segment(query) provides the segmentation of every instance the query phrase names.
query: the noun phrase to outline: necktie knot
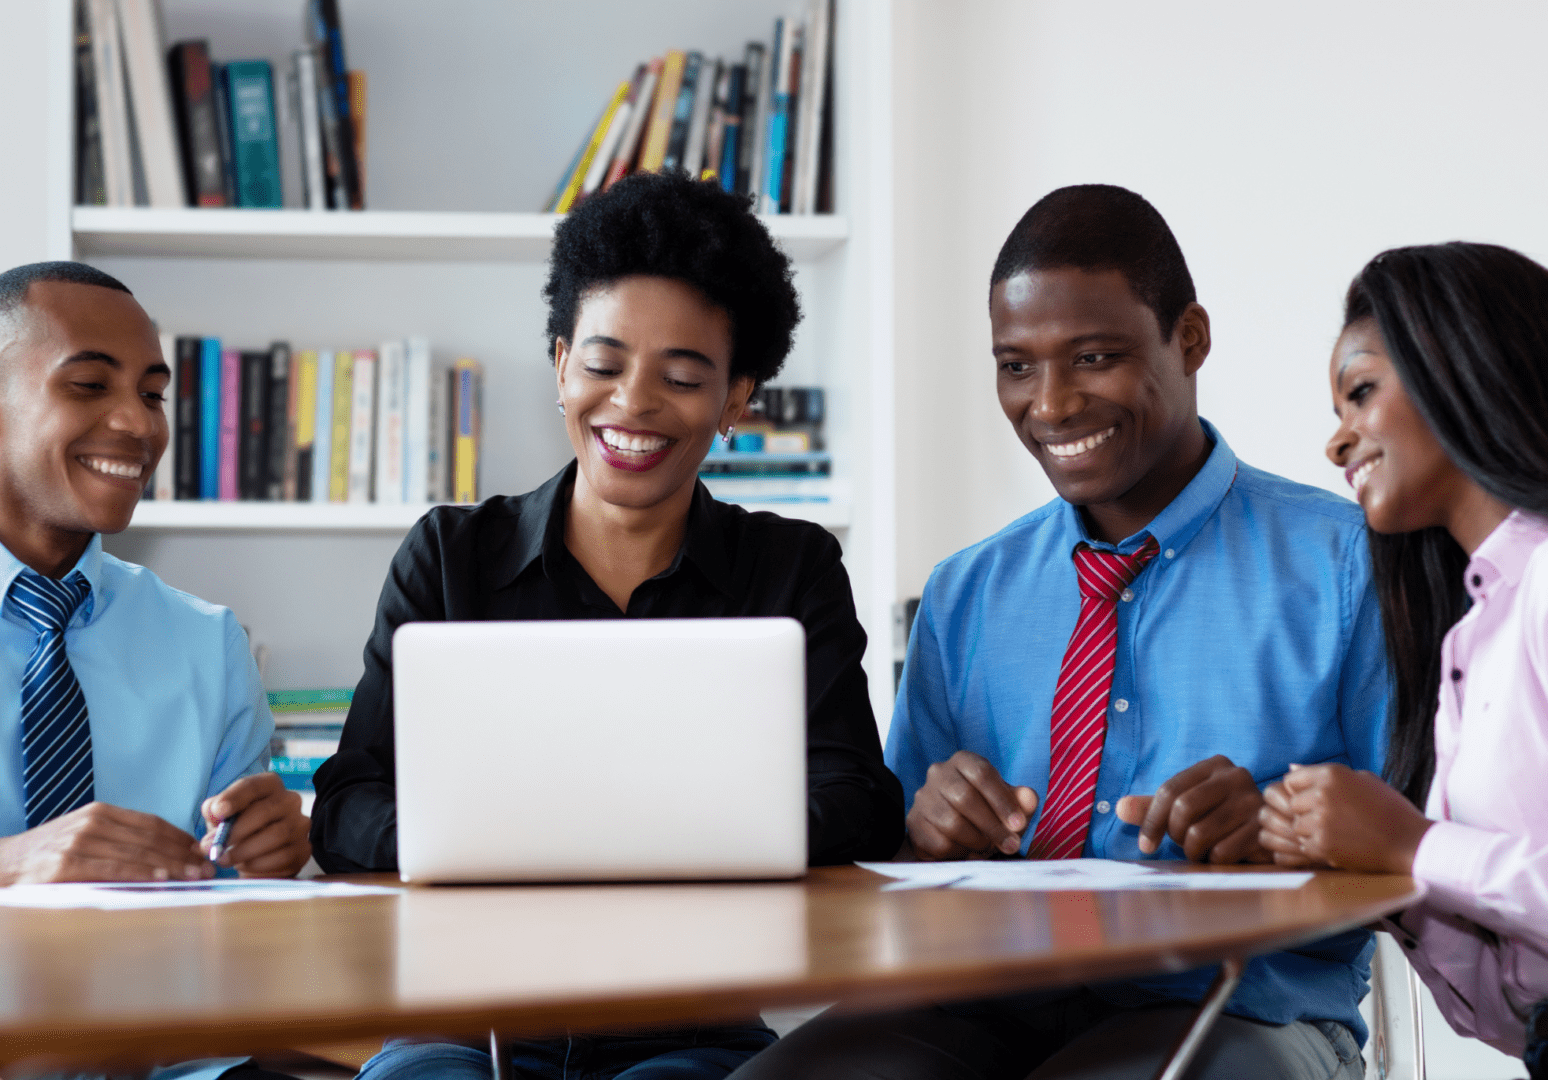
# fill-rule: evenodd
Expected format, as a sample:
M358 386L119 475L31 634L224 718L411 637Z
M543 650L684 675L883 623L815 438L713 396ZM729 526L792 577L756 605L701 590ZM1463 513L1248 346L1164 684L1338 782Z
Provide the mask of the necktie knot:
M13 610L41 634L49 631L62 632L90 592L90 584L78 569L62 580L54 580L25 568L17 574L7 596Z
M1075 547L1074 558L1081 597L1116 603L1122 593L1145 566L1159 552L1159 545L1155 537L1148 537L1138 550L1129 555L1092 549L1083 543Z

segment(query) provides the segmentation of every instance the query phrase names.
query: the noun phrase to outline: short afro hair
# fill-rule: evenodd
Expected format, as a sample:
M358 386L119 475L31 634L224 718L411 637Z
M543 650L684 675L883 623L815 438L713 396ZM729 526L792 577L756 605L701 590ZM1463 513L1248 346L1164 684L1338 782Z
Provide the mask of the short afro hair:
M1089 272L1115 270L1123 272L1135 297L1151 309L1156 317L1164 340L1169 342L1177 321L1196 295L1190 272L1173 233L1157 210L1140 195L1118 186L1093 184L1063 187L1043 197L1018 222L1003 245L992 272L990 288L1022 272L1070 267Z
M588 200L558 223L543 296L550 307L546 329L551 360L557 339L571 340L582 303L589 292L633 275L675 279L691 286L730 316L733 338L731 377L750 376L758 386L777 375L790 351L801 311L790 262L752 211L749 198L724 191L717 183L692 180L680 170L660 173L636 173Z
M8 315L23 304L28 290L32 284L40 282L58 282L103 287L133 295L129 289L115 278L86 264L72 261L48 261L17 266L0 274L0 316Z

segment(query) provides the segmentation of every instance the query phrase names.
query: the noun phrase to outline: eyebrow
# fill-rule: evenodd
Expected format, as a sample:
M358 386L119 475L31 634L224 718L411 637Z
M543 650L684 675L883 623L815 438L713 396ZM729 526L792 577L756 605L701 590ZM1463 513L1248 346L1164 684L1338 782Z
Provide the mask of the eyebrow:
M1357 356L1368 355L1376 355L1374 350L1361 349L1351 351L1344 356L1340 364L1338 371L1338 377L1341 379L1348 366Z
M663 351L667 357L687 359L703 364L713 369L716 365L713 359L699 351L687 348L669 348ZM581 346L592 345L599 345L612 348L628 350L628 346L618 339L602 335L592 335L581 341Z
M123 365L116 357L96 350L84 350L71 355L61 362L60 367L65 367L70 365L88 363L102 363L116 370L121 370ZM146 374L164 374L170 377L171 373L170 367L161 361L149 366L146 370Z

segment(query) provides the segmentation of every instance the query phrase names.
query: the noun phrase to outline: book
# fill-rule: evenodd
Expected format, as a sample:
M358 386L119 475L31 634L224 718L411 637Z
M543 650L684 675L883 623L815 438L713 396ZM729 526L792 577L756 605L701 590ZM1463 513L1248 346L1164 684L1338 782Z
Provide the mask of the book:
M219 497L222 357L223 353L221 342L218 338L204 338L201 343L199 420L200 426L200 499L215 499Z
M719 84L721 67L718 61L706 59L702 62L693 100L693 106L687 129L686 142L680 166L691 178L699 178L704 168L709 118Z
M313 482L315 471L314 460L318 428L318 351L305 349L296 355L294 386L295 417L292 444L292 464L287 464L286 498L303 502L312 501ZM291 487L290 475L294 472L294 488Z
M201 497L201 473L200 458L201 436L200 411L201 396L200 381L203 340L197 337L185 336L176 339L177 363L175 367L175 403L172 437L174 444L174 497L178 499L197 499Z
M125 67L141 164L144 173L148 205L159 208L180 208L188 204L172 111L172 102L167 69L163 62L161 17L157 0L117 0Z
M635 96L635 102L630 114L627 128L622 135L603 182L602 190L606 190L630 172L639 154L642 138L653 109L658 84L663 66L662 58L654 58L646 66L642 80Z
M207 43L202 40L181 41L172 48L169 61L185 187L189 205L209 207L225 206L224 163L222 159L211 66Z
M446 369L432 366L429 388L428 442L425 497L428 502L434 503L450 501L452 492L451 465L453 456L451 412L451 375Z
M302 689L267 691L266 696L271 713L277 717L282 714L325 710L338 712L342 721L342 714L346 713L352 701L353 688L334 688Z
M682 84L686 54L678 49L666 53L656 89L655 97L639 156L638 170L654 172L662 169L665 160L678 98Z
M357 175L357 182L362 203L366 189L367 101L367 76L363 70L352 70L347 73L349 114L353 131L353 144Z
M76 202L82 205L106 205L107 201L100 122L98 114L97 95L88 3L78 2L75 9L76 49L76 128L77 135L76 156Z
M377 374L377 354L369 349L353 353L352 391L348 440L348 463L346 501L353 503L367 503L372 501L373 495Z
M328 209L327 176L323 158L322 135L318 105L315 55L308 50L298 50L292 54L292 79L291 86L294 110L298 119L301 167L305 207L310 210L324 210Z
M478 500L479 480L479 446L481 434L482 368L476 361L464 358L456 361L451 371L454 390L453 400L454 446L452 502L473 503Z
M349 95L348 72L337 0L307 0L305 19L308 42L315 52L322 122L331 135L325 134L329 154L335 158L338 180L338 209L364 209L364 197L360 181Z
M564 195L576 173L590 143L590 132L596 127L595 123L587 129L588 133L582 140L561 176L550 197L544 205L544 212L555 212L559 201Z
M606 138L614 117L628 95L630 84L626 81L618 85L589 137L580 157L571 171L568 181L555 204L554 211L558 213L567 213L575 205L586 177L589 173L593 159L598 156L601 147Z
M723 191L739 193L742 174L740 163L742 156L741 138L744 106L747 100L744 91L747 75L747 68L745 64L731 66L729 73L721 156L719 163L719 176Z
M237 450L236 497L243 500L261 500L266 493L268 392L269 386L269 354L261 351L241 351L239 355L240 371L239 420Z
M692 51L687 54L672 119L663 165L665 169L682 168L700 77L704 65L703 54L697 51Z
M333 354L331 437L328 492L327 499L333 502L344 502L348 499L350 476L351 427L354 401L354 354L340 349Z
M431 426L432 364L429 341L422 337L410 337L405 343L404 470L404 502L420 503L429 501L431 457L435 443L432 433L435 429Z
M115 0L86 0L92 49L98 118L103 155L104 181L106 204L112 206L134 206L129 111L120 45L121 41Z
M266 459L262 494L255 497L273 501L286 500L286 477L288 460L293 445L293 420L295 404L291 384L292 357L289 343L277 341L271 344L268 355L267 415L265 437Z
M220 356L220 373L218 411L217 477L218 486L217 497L224 501L239 499L239 468L243 374L242 353L234 349L222 349Z
M614 111L605 134L592 159L581 184L577 201L583 201L601 188L625 131L631 126L631 119L634 114L635 102L645 78L646 70L645 65L639 65L628 84L628 91L623 100Z
M376 412L374 424L375 436L374 501L386 504L402 504L404 498L406 359L404 341L391 339L380 344L377 361Z
M226 207L237 207L238 202L228 81L224 64L211 62L211 77L217 124L217 132L221 156Z
M792 62L796 38L796 29L789 20L779 19L777 25L772 81L772 90L766 142L765 167L759 211L766 214L779 214L783 198L786 144L790 120L790 103Z
M729 96L729 88L732 66L721 63L719 67L719 74L710 111L700 178L705 180L718 179L721 174L724 138L726 130Z
M741 123L738 138L739 142L735 191L739 194L756 194L755 181L760 142L758 135L761 129L761 105L766 99L762 89L765 76L764 46L757 42L749 42L744 53L745 72L742 87Z
M778 18L775 22L772 40L764 58L761 83L759 91L754 170L749 179L751 193L754 197L754 209L763 213L764 196L767 190L769 137L774 108L775 90L779 83L779 62L786 25L786 19Z
M823 122L827 97L832 9L830 0L809 0L807 34L803 51L791 201L791 213L810 214L816 212Z
M316 398L312 477L310 485L310 494L312 502L327 502L331 500L332 456L332 437L334 418L333 396L336 379L335 355L333 351L319 349L317 353Z
M283 201L278 150L278 132L274 102L271 66L267 60L229 61L225 66L229 104L231 111L232 150L237 190L236 206L251 208L283 208Z
M162 408L167 420L169 431L168 441L154 473L150 489L155 500L172 500L175 496L175 441L170 434L175 420L177 377L177 349L175 336L161 332L159 336L162 357L171 374L166 389L163 394Z

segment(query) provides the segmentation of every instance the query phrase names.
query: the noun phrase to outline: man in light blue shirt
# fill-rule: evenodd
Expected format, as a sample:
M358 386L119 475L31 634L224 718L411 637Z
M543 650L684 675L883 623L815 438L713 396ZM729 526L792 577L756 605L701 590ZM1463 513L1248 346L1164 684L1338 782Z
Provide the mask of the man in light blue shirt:
M308 827L297 796L266 770L273 722L244 634L231 612L170 588L149 571L103 553L99 534L123 530L169 439L163 399L170 376L153 325L125 287L105 274L77 263L43 263L0 273L0 718L0 885L45 881L199 879L213 875L208 828L231 819L229 839L216 861L247 876L293 876L309 859ZM244 1057L170 1065L156 1075L208 1079L234 1071L256 1080Z
M1382 636L1359 507L1335 496L1264 473L1237 460L1219 431L1197 417L1195 377L1210 349L1209 324L1171 230L1147 202L1125 189L1093 185L1058 190L1032 208L1008 238L992 275L991 318L1000 404L1061 497L937 566L921 598L886 753L909 798L908 830L914 858L1045 855L1044 808L1067 857L1267 860L1256 839L1261 790L1295 763L1334 761L1380 771L1388 693ZM1139 1078L1154 1075L1214 974L1206 969L862 1020L816 1021L755 1059L738 1077L1001 1078ZM1361 1077L1358 1043L1366 1036L1356 1005L1367 989L1370 935L1361 930L1253 961L1189 1074L1196 1079ZM1076 562L1089 550L1133 573L1108 591L1109 637L1090 632ZM1090 771L1058 777L1060 746L1071 761L1089 752ZM1075 707L1055 693L1069 675Z

